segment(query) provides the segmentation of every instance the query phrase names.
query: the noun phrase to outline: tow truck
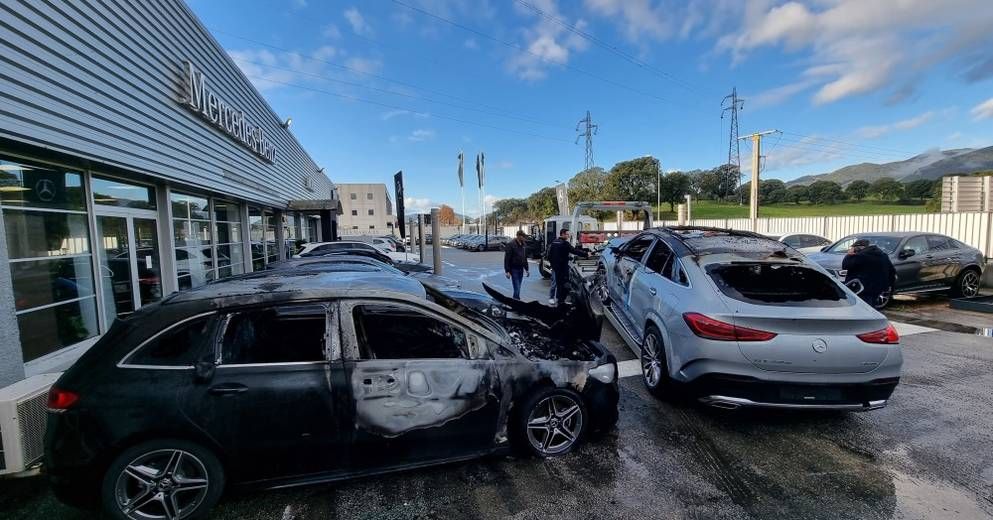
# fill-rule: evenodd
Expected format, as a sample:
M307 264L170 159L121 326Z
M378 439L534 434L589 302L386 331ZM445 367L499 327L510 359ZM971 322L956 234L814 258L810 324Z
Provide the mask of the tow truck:
M571 235L570 241L573 246L591 250L589 258L575 258L570 263L570 283L572 287L573 294L579 294L596 271L600 254L608 241L618 237L638 234L642 231L653 227L652 206L646 202L624 201L598 201L594 202L580 202L575 207L569 229L579 229ZM577 226L584 213L590 211L617 211L632 212L640 215L641 224L640 228L625 230L608 231L597 229L580 229Z

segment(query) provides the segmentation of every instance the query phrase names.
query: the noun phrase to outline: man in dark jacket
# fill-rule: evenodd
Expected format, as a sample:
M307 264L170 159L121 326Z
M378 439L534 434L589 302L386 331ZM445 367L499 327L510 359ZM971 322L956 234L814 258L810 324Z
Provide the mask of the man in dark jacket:
M588 253L584 250L573 247L569 241L569 230L563 229L559 232L559 237L550 244L548 252L548 257L553 276L553 280L555 284L555 294L558 304L564 303L569 291L569 258L571 253L583 257L588 257Z
M525 274L529 276L526 248L525 233L519 230L516 235L516 238L507 243L505 247L504 266L506 277L512 281L514 299L520 299L520 290L523 277Z
M886 291L893 288L896 278L896 272L888 255L876 246L865 239L858 239L852 245L842 263L842 269L847 271L845 283L858 279L863 286L863 290L859 295L862 299L871 305L878 306L880 296Z

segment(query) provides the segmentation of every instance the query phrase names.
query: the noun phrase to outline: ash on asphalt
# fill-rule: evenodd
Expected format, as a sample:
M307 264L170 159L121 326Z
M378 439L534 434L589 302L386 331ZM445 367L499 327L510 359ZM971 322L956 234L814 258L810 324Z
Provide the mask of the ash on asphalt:
M868 413L725 412L687 404L672 405L651 397L637 376L621 379L620 419L616 429L588 442L567 456L545 460L497 457L334 484L227 496L211 517L220 519L415 518L621 518L635 516L654 518L782 518L839 519L916 518L967 519L993 517L993 353L986 338L940 331L904 336L904 376L888 407ZM92 518L55 502L39 478L0 482L0 518ZM501 281L500 253L468 253L445 249L446 259L466 270L465 287L483 280L509 290L509 281ZM532 267L532 277L524 280L526 298L547 297L548 286ZM606 324L602 341L624 360L634 357Z

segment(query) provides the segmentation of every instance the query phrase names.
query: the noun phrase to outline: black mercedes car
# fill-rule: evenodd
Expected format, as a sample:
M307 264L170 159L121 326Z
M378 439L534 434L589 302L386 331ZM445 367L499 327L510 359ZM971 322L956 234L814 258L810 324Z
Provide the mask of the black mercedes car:
M475 295L472 308L411 278L385 273L288 270L244 275L171 296L114 323L106 335L62 375L50 391L44 467L58 498L81 507L102 505L115 519L189 518L205 515L226 487L280 487L321 482L461 460L512 449L542 457L567 453L590 432L609 428L617 421L617 361L595 338L598 330L579 309L508 307L496 302L487 309Z

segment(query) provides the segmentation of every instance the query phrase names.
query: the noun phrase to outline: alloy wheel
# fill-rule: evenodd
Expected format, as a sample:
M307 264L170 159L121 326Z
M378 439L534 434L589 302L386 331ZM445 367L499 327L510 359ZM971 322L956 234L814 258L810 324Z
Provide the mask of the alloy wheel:
M597 269L592 282L593 294L595 294L602 304L608 303L609 297L606 278L605 268L601 265Z
M650 388L656 388L660 383L662 376L662 364L660 358L660 351L657 338L654 334L648 334L645 338L644 344L641 350L641 363L643 376L646 383Z
M121 512L128 518L146 520L160 519L177 520L187 517L193 513L205 498L210 484L206 467L202 461L190 452L176 449L166 449L153 451L142 455L130 462L118 476L115 487L115 497Z
M964 273L962 277L960 289L961 294L965 297L972 297L978 294L980 286L980 279L978 274L971 270Z
M562 453L571 448L577 441L582 430L584 418L581 405L572 398L566 395L552 395L541 400L532 410L527 422L527 437L533 448L542 455L554 455Z
M877 298L875 307L878 309L882 309L888 306L892 297L892 287L882 292Z

